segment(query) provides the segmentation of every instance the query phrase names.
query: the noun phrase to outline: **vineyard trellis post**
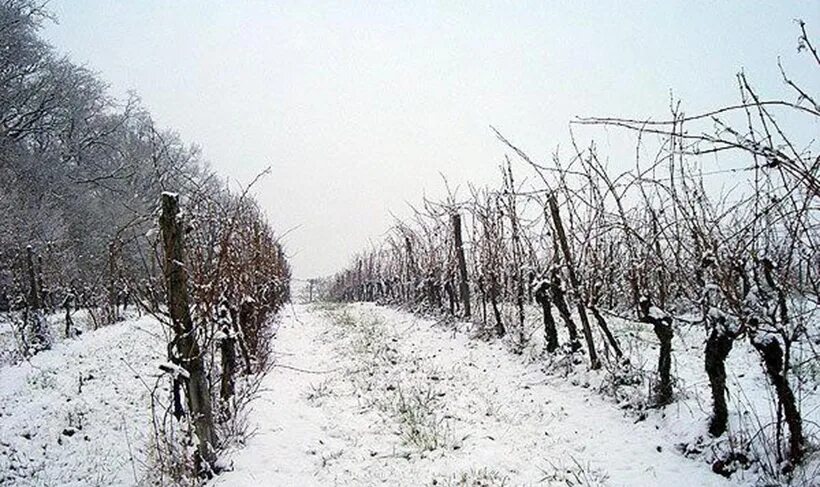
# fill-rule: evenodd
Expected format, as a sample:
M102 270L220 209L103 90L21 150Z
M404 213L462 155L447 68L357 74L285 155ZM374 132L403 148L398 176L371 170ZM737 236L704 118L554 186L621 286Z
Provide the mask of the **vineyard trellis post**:
M566 265L571 286L576 293L576 305L578 314L582 324L582 329L588 349L588 353L590 360L590 368L593 370L600 368L601 364L596 351L589 321L583 304L578 294L580 287L575 271L571 253L569 247L555 196L551 194L548 199L549 208L559 245Z
M213 447L216 441L210 395L207 384L203 359L196 336L196 332L189 308L188 277L184 262L183 227L178 217L179 209L179 198L177 194L165 192L161 198L162 210L160 221L164 253L164 270L166 285L168 308L173 326L174 336L169 347L170 359L174 364L182 367L187 374L187 401L190 414L193 420L195 433L198 438L197 450L200 461L207 465L200 465L200 470L207 471L216 461L215 451Z
M460 278L460 296L463 308L463 316L468 319L471 315L471 309L469 285L466 262L463 245L461 218L460 214L454 213L452 216L453 228L455 240L455 248Z

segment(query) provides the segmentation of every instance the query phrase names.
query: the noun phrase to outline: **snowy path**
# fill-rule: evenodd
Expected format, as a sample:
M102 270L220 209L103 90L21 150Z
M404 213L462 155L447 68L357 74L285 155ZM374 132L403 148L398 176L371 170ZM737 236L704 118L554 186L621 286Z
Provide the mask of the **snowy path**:
M286 311L276 339L277 366L266 379L265 391L255 404L252 420L258 422L259 432L233 457L234 470L218 477L217 486L392 485L704 485L734 485L709 471L709 466L683 457L675 451L673 440L647 422L634 424L611 404L580 388L548 381L538 369L503 350L500 345L473 340L407 314L366 304L332 308L316 308L298 305Z

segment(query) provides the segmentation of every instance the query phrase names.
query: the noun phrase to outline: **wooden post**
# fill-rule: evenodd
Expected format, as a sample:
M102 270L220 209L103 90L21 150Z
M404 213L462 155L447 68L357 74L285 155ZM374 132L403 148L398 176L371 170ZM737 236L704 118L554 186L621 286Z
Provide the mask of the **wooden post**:
M518 318L518 343L516 347L516 353L522 353L524 345L528 340L525 329L524 302L524 287L522 271L522 258L521 244L516 204L515 187L511 165L508 157L506 160L507 164L506 169L502 169L504 176L505 192L508 199L508 207L506 213L510 219L511 229L512 270L508 274L508 278L514 280L515 290L515 302ZM501 226L503 230L503 223Z
M203 360L196 337L196 333L189 309L188 277L184 262L183 227L178 218L179 209L178 194L165 192L161 195L162 209L160 221L164 252L164 272L166 283L167 303L175 335L170 347L172 362L184 368L188 375L187 399L189 411L193 419L195 431L199 441L197 447L199 457L207 466L200 465L200 469L205 472L209 472L217 459L213 446L216 440L211 403L205 372Z
M562 279L560 275L560 266L554 265L550 270L550 293L553 301L564 323L568 330L570 346L573 352L581 348L578 339L577 328L570 314L569 308L564 297L565 293ZM556 261L559 261L559 253L556 253Z
M506 329L503 323L503 320L498 305L498 281L494 270L490 269L489 276L490 281L489 286L490 288L489 293L496 324L495 329L496 333L499 338L503 337L506 333Z
M406 302L416 302L420 301L417 295L416 286L417 288L417 271L412 244L410 237L406 235L405 238L405 245L408 258L407 264L408 266L407 278L410 288L407 296L405 299Z
M234 328L231 322L231 318L226 302L218 309L220 330L223 336L220 341L221 362L222 370L220 393L222 400L226 402L234 395L235 390L234 375L235 377L236 364ZM226 410L230 410L226 404Z
M452 217L455 240L455 248L460 278L460 296L463 308L463 316L468 319L471 315L471 309L469 285L466 263L463 246L461 219L459 213L454 213Z
M551 310L551 302L549 294L549 284L545 279L537 285L534 294L536 302L542 307L545 342L545 348L547 352L552 353L559 347L556 325Z
M552 193L548 200L551 215L561 250L568 269L568 273L571 285L577 294L579 290L579 283L574 269L574 265L564 229L560 216L559 209L555 197ZM594 370L600 368L601 364L598 358L595 348L591 329L584 305L578 296L576 302L576 306L582 325L583 332L587 346L590 360L590 368Z

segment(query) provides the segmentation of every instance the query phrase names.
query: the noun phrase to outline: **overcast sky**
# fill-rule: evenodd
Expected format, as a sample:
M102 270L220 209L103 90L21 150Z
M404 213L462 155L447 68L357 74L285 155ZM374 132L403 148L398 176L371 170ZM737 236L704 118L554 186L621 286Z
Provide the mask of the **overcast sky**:
M817 84L816 70L796 51L798 31L793 19L804 18L815 33L820 32L820 7L817 2L499 2L255 2L51 0L50 5L60 23L46 27L45 35L57 48L100 73L118 95L134 89L162 126L176 129L186 141L199 143L215 170L243 183L269 165L273 171L258 187L256 194L279 232L294 228L286 240L297 278L333 273L372 239L376 240L392 224L390 213L407 214L406 203L443 194L442 173L453 183L494 183L505 151L487 126L494 125L533 155L543 159L569 136L568 122L576 115L664 116L672 89L690 113L738 99L734 76L742 67L762 93L784 93L776 67L777 55L794 75ZM613 134L600 130L595 135L605 149Z

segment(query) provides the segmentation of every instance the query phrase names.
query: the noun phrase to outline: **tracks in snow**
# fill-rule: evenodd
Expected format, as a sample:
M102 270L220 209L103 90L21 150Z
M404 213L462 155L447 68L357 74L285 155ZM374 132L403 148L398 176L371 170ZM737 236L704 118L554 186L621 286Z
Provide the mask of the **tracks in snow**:
M583 389L547 380L543 373L506 352L499 344L478 342L402 312L370 305L319 307L298 305L286 311L275 341L277 366L265 380L265 390L254 406L251 418L260 428L244 449L233 455L234 470L219 477L215 485L409 485L664 485L733 485L710 472L708 467L675 453L673 439L647 423L634 424L612 405Z

